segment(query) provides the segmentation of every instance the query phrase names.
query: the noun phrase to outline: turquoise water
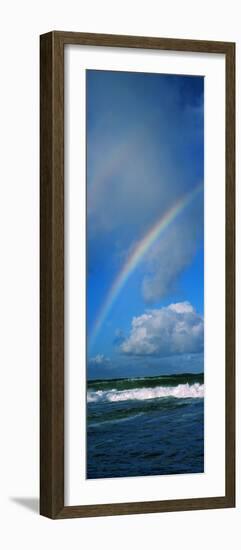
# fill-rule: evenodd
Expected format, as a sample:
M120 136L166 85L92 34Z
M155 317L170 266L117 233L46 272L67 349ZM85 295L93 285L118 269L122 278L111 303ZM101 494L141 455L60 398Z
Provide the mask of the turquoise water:
M88 382L87 403L87 479L122 477L148 475L161 475L191 473L200 473L204 471L204 381L203 374L182 374L178 375L140 378L130 378L111 380L97 380Z

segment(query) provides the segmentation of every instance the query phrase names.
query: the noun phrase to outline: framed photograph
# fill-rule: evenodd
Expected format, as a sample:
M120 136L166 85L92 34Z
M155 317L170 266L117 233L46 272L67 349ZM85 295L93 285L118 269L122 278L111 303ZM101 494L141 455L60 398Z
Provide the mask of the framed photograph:
M235 43L144 37L103 35L55 31L40 36L41 168L41 276L40 513L52 519L235 507Z

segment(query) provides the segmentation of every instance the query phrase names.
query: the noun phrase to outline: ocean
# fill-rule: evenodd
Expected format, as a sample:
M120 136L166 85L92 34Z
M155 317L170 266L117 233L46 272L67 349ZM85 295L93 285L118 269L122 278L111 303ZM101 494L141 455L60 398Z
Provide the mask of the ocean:
M91 479L136 476L163 475L193 473L200 473L204 471L204 378L203 374L185 374L181 374L150 377L113 379L109 380L92 380L88 382L87 395L87 478Z

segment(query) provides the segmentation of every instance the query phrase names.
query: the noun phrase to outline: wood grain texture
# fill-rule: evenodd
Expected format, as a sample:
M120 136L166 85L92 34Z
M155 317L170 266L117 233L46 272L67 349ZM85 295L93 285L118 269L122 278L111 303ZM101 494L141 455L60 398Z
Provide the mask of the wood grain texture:
M235 293L235 46L233 43L226 54L226 494L232 499L235 506Z
M40 151L41 159L40 182L40 219L41 227L40 290L41 294L40 319L40 360L41 364L40 373L40 513L53 518L63 508L64 502L64 170L63 161L64 157L63 108L63 47L59 41L54 40L54 35L50 33L41 39L40 46L41 62L40 85L41 108L40 129Z
M40 212L40 253L41 257L40 266L40 422L40 514L55 519L113 515L164 512L231 507L235 506L235 47L235 43L190 40L78 33L55 31L40 37ZM224 497L218 497L191 499L78 506L64 506L64 48L65 44L93 45L111 47L121 47L224 54L226 58L226 492Z
M156 49L174 51L181 51L206 53L221 53L225 54L233 48L233 43L218 41L206 41L185 39L167 38L135 36L103 34L54 31L53 31L54 36L64 44L70 44L93 45L109 47L122 47L148 49Z

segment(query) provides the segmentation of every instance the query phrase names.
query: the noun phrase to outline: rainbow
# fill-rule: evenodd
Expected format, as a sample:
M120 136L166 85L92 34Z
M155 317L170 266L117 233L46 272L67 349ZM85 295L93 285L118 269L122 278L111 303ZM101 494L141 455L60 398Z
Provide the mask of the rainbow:
M116 299L124 285L125 285L131 274L135 269L149 249L157 240L160 236L169 226L183 211L193 200L203 188L202 184L195 187L195 189L181 197L152 227L142 239L136 245L131 255L123 266L121 270L114 281L100 310L93 327L90 339L90 345L92 345L103 323L110 311Z

